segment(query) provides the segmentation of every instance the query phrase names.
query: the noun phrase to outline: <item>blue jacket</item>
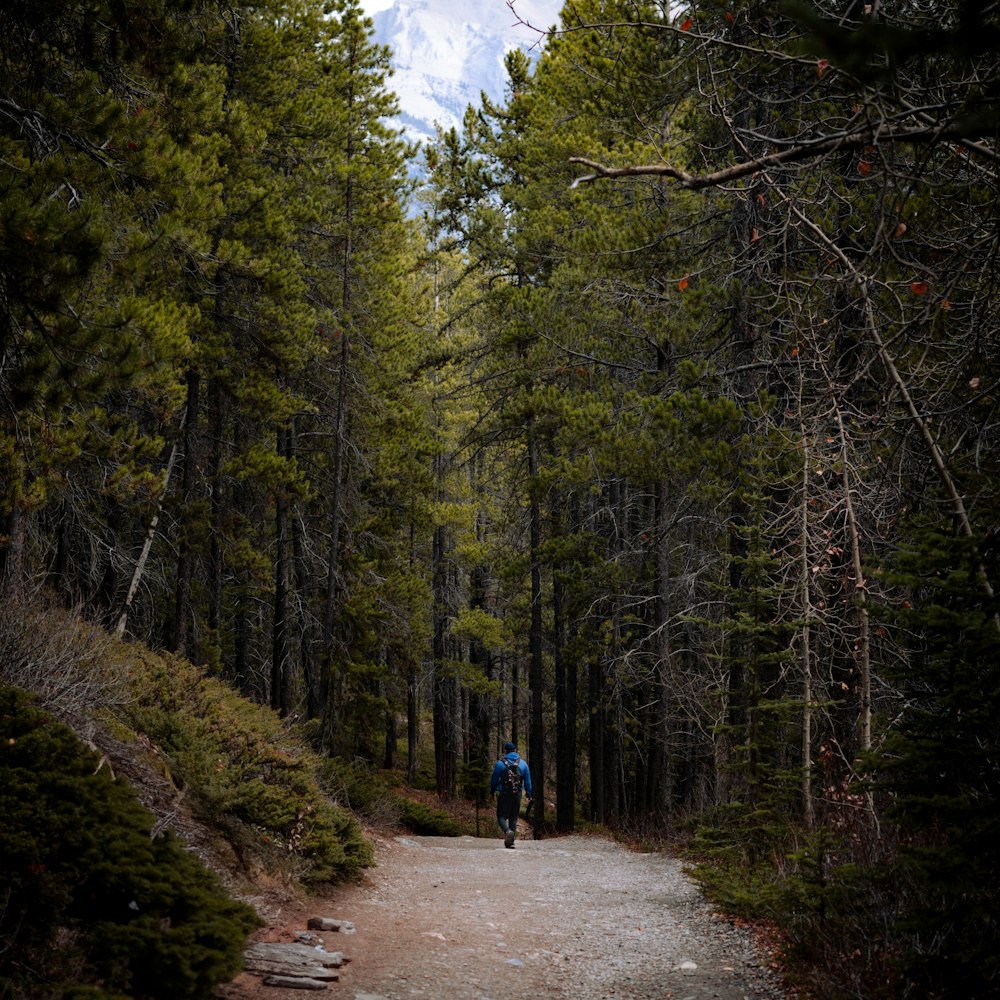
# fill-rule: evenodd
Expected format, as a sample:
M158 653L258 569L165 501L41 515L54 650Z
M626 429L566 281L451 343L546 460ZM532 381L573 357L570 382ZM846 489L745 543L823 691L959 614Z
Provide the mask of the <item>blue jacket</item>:
M491 795L502 789L504 777L507 768L504 759L517 764L522 775L523 790L530 799L532 795L532 786L529 768L525 761L520 758L517 752L513 751L506 754L504 758L498 761L491 775L490 790Z

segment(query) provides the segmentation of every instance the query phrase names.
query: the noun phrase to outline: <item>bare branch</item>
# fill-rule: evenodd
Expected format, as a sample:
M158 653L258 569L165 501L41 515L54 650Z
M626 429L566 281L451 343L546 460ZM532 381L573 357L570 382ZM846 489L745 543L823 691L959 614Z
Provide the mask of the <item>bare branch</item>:
M581 184L603 179L643 176L668 177L677 180L682 187L693 190L715 187L774 167L830 154L835 152L885 144L914 143L931 143L947 140L961 141L970 152L988 154L991 159L996 157L994 151L980 143L970 143L953 123L940 125L893 129L875 126L799 144L749 161L738 163L708 174L692 174L665 163L632 165L613 167L582 157L571 157L569 162L588 167L594 172L578 177L570 187L575 188Z
M103 148L96 145L84 137L73 133L55 124L37 109L25 109L9 98L0 98L0 113L18 124L30 138L50 152L60 140L68 144L99 164L103 167L110 167L114 165Z

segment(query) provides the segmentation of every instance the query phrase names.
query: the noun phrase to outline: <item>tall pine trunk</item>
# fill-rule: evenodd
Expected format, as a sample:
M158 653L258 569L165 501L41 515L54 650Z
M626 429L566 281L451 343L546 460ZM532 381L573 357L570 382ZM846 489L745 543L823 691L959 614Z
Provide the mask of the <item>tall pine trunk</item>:
M800 645L802 684L802 768L801 789L803 820L807 830L813 829L815 816L813 791L812 738L813 719L811 622L813 613L810 593L811 578L807 540L809 536L809 518L808 514L809 492L810 457L808 442L803 428L803 460L802 493L800 505L801 519L800 571L801 611L803 623L800 635Z
M272 646L270 700L271 706L283 716L288 714L290 707L290 691L292 683L291 656L289 629L289 586L290 564L289 500L286 484L278 483L275 507L275 543L276 547L272 628ZM280 455L286 455L288 432L287 428L281 428L278 432L278 451Z
M671 526L668 508L669 484L662 479L656 485L654 514L655 520L654 537L656 570L655 631L656 639L654 645L655 664L653 702L654 733L650 753L651 782L647 794L648 805L656 822L664 826L670 823L673 792L673 763L671 757L671 710L672 696L671 685L672 655L671 632L671 568L670 564Z
M194 369L188 372L187 385L186 417L184 426L182 475L180 511L180 534L177 563L173 629L171 649L182 657L190 657L192 613L192 584L194 568L193 538L194 530L191 513L197 478L197 427L200 403L200 373Z
M322 703L324 744L331 750L339 739L341 684L335 652L337 602L340 586L340 553L344 499L348 484L347 461L348 390L351 373L351 333L353 326L353 278L355 193L354 164L356 139L355 130L355 85L356 53L352 44L348 68L348 86L344 98L348 118L345 153L344 240L341 261L341 299L340 350L336 405L334 419L334 447L329 524L329 543L325 600L321 626L324 664L320 698Z
M295 586L294 605L297 610L299 670L304 688L306 717L310 719L318 718L320 711L320 693L315 661L314 622L312 603L312 576L309 568L306 549L305 526L302 513L294 506L291 513L292 553ZM289 458L295 461L298 451L298 442L294 418L288 432Z
M544 791L545 783L545 756L544 735L542 599L540 553L541 539L541 517L538 493L538 453L534 417L530 416L527 427L530 501L529 519L531 578L530 650L531 722L529 736L529 763L531 767L535 805L533 820L534 835L537 840L543 836L545 819Z
M553 657L556 709L556 829L561 832L571 832L575 825L576 759L576 692L577 680L575 654L567 655L567 628L565 620L565 592L559 566L554 568L552 589L553 637ZM558 499L554 500L553 535L559 537L562 529Z
M446 529L440 525L435 528L433 544L433 574L434 608L432 653L433 657L433 722L436 786L439 796L449 797L454 794L456 777L455 742L452 731L455 726L455 679L448 663L447 625L448 587L447 561L445 555Z
M225 431L225 401L222 383L218 377L212 377L209 388L208 415L209 423L211 495L211 524L207 589L208 593L208 625L211 635L211 641L217 656L221 661L223 610L223 587L224 571L223 540L226 536L225 521L227 515L223 471Z

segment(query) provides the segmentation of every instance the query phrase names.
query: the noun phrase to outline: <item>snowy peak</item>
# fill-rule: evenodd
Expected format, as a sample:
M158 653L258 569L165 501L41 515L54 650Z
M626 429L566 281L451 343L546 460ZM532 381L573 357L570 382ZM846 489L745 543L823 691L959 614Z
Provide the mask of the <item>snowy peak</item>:
M434 137L436 121L446 128L459 125L468 104L478 105L483 91L492 99L502 99L506 82L504 54L513 47L536 52L540 49L540 34L519 22L504 0L396 0L392 7L372 15L377 42L390 46L395 73L389 84L399 96L402 122L410 138L420 140ZM516 0L515 9L520 18L542 28L555 24L561 3L556 0Z

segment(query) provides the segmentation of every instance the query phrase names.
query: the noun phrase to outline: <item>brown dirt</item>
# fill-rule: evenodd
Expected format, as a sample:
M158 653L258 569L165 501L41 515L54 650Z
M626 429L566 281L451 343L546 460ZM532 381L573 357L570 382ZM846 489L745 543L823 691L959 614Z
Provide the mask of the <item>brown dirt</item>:
M775 1000L786 996L747 932L715 918L709 911L677 861L662 854L639 854L603 838L583 836L518 841L515 850L504 850L501 840L375 835L377 865L363 881L318 899L269 897L268 927L257 935L259 940L292 941L311 915L351 920L357 928L355 935L321 934L327 951L344 951L351 960L324 995L362 1000L467 1000L534 998L653 1000L709 998ZM264 987L258 977L245 974L219 992L225 1000L294 1000L308 994L301 990Z
M292 942L312 915L352 920L356 934L319 934L328 951L343 951L351 960L323 995L354 1000L560 1000L782 1000L786 995L748 931L714 917L677 860L660 853L638 853L597 835L532 840L530 827L522 820L516 849L505 850L499 837L418 837L386 829L366 831L375 848L376 864L364 879L317 898L304 898L278 876L250 875L220 840L194 819L151 746L145 757L101 732L86 732L117 774L133 783L142 801L223 879L232 892L251 903L267 923L254 940ZM300 1000L305 990L265 987L260 977L245 973L216 992L220 1000ZM441 803L434 795L411 790L406 793L432 807L449 809L465 830L495 830L490 809L473 812L465 802Z
M128 779L161 825L172 828L221 877L232 893L253 904L267 925L254 939L291 943L313 915L352 920L356 934L322 934L327 951L344 951L351 960L324 995L359 1000L508 1000L550 998L573 1000L783 1000L786 995L749 931L713 916L678 861L664 854L631 851L603 837L582 835L533 841L530 828L522 819L516 849L504 850L501 839L418 837L387 830L366 831L375 848L376 865L362 881L307 900L279 876L249 873L226 845L193 817L183 795L170 780L154 746L141 753L89 724L77 730L100 751L118 776ZM298 1000L305 991L265 987L259 977L246 974L216 991L220 1000ZM447 808L468 831L495 831L491 812L456 800L443 804L432 794L409 789L406 793L436 808Z

